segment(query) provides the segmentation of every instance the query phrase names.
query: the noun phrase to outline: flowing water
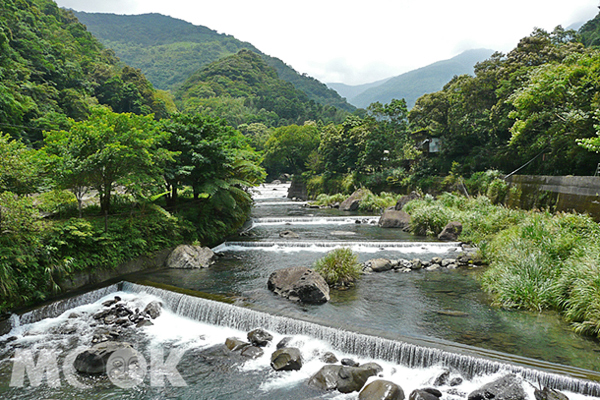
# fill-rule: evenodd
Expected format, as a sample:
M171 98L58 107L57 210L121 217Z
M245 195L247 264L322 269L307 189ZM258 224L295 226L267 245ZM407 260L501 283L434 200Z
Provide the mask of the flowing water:
M418 238L397 230L377 228L375 216L344 213L334 209L312 209L299 202L287 201L285 184L262 187L257 195L253 222L243 234L215 248L222 256L212 267L200 270L163 270L131 277L132 281L148 283L144 285L126 282L55 303L12 319L13 330L0 338L0 398L31 399L69 398L130 399L178 398L193 399L302 399L325 398L356 399L357 394L323 393L307 387L306 382L322 365L318 357L327 351L363 362L375 360L384 367L383 377L401 385L407 396L414 389L431 386L435 378L447 367L466 380L457 387L440 386L445 399L464 399L470 391L509 371L517 374L527 381L524 387L533 400L533 385L544 384L565 391L572 400L600 396L600 361L600 345L596 341L576 335L555 315L503 311L492 307L476 281L477 270L450 270L397 273L392 271L363 276L354 288L344 291L332 291L331 301L322 305L302 305L277 297L266 289L266 282L272 271L290 266L311 264L334 247L350 247L358 254L360 262L379 257L395 259L450 257L462 250L458 243L442 243L426 238ZM81 389L68 380L74 375L62 370L55 385L44 383L36 387L26 380L23 387L11 386L16 353L25 349L41 355L45 350L55 351L59 368L63 367L74 353L89 345L97 329L92 315L102 308L101 303L117 294L133 308L142 308L151 300L160 299L166 311L150 326L123 332L121 338L131 343L149 361L155 348L167 353L178 349L184 352L176 367L187 386L178 388L170 382L158 387L147 377L143 384L132 389L119 389L106 378L76 375L76 382L88 387ZM225 337L245 337L246 331L262 326L276 336L262 357L251 361L222 352ZM274 346L283 336L292 336L292 344L301 348L304 364L302 370L293 372L275 372L268 366ZM183 290L202 292L201 296L218 296L236 304L228 304L179 293ZM284 240L278 234L289 229L300 237ZM182 289L165 290L166 285Z

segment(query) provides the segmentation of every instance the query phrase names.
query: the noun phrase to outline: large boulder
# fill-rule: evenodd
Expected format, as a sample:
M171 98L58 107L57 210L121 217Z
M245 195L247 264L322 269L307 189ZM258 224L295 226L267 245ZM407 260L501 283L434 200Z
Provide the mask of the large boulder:
M292 231L288 230L278 233L281 238L291 239L295 239L299 238L299 235L296 233Z
M438 239L446 241L457 241L459 236L462 231L462 223L455 221L451 221L446 225L442 231L438 236Z
M358 399L361 400L404 400L405 396L403 391L401 387L394 383L389 381L383 380L375 380L364 387L360 393Z
M207 268L212 264L215 256L214 252L210 248L191 245L180 245L172 251L167 260L166 264L168 268L187 269Z
M378 226L382 228L391 228L408 229L411 221L410 215L404 211L396 210L392 208L388 208L388 209L384 211L379 220Z
M269 278L267 283L268 289L281 296L294 301L298 301L304 303L323 303L329 301L330 297L329 286L322 276L313 270L306 267L292 267L279 270L272 273Z
M106 373L106 365L108 360L113 353L120 350L126 350L134 351L131 345L126 342L121 342L108 341L96 344L90 348L82 352L77 355L73 364L76 371L86 374L101 374Z
M491 399L498 400L524 400L527 398L521 382L515 375L507 375L491 382L472 392L468 396L468 400L487 400Z
M358 210L360 203L367 192L361 188L356 191L349 197L340 204L339 209L343 211L354 211Z
M275 351L272 355L270 364L273 369L277 371L285 371L300 370L302 366L302 359L301 354L299 349L295 348L282 348Z
M358 367L354 367L339 365L326 365L309 379L308 385L318 389L330 391L337 390L343 393L349 393L360 390L365 384L369 377L374 376L381 372L382 368L378 365L374 363L368 363Z
M403 209L405 205L409 202L420 198L419 194L413 191L409 194L401 197L397 202L394 208L399 211Z
M379 259L373 259L366 262L365 261L365 266L369 267L371 268L373 272L383 272L388 271L392 269L392 263L390 260L382 258L377 258Z

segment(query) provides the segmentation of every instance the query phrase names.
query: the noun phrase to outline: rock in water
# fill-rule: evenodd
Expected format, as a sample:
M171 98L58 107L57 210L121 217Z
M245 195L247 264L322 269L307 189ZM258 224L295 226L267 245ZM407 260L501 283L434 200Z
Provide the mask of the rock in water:
M365 263L366 266L371 268L373 272L383 272L388 271L392 269L392 264L390 260L382 258L377 258L379 259L374 259L370 260Z
M556 390L546 387L545 387L541 390L535 388L534 393L536 400L569 400L567 396L560 392Z
M247 337L250 343L255 346L259 347L263 347L267 346L269 342L273 341L273 336L265 330L259 328L247 333Z
M313 270L305 267L290 267L273 272L270 276L267 284L268 289L283 297L287 298L294 301L299 301L305 303L324 303L330 300L329 286L322 276Z
M409 397L409 400L437 400L440 398L439 397L429 392L430 391L422 390L419 389L412 392L411 393Z
M279 233L279 236L283 238L290 239L300 238L298 237L300 236L296 233L292 231L287 230Z
M438 239L446 241L457 241L459 236L462 231L462 223L455 221L451 221L446 225L442 231L438 236Z
M410 215L404 211L401 211L391 208L384 211L379 220L378 226L382 228L391 228L408 229L411 221Z
M507 375L487 384L472 392L468 396L468 400L487 400L491 399L498 400L526 400L526 396L520 380L514 375Z
M188 269L208 268L213 262L215 255L213 251L207 247L187 245L180 245L172 251L167 260L166 265L169 268Z
M73 364L74 367L78 372L88 374L101 374L106 373L106 364L111 355L118 350L128 349L133 351L132 346L126 342L116 342L108 341L97 344L77 355Z
M381 372L382 368L378 365L374 363L368 363L358 367L353 367L338 365L327 365L323 367L314 375L310 379L308 383L311 386L323 390L337 390L343 393L348 393L360 390L365 384L369 377L374 376Z
M155 319L159 316L161 315L162 310L162 306L160 302L156 301L151 301L153 302L148 303L143 312L149 315L151 319Z
M404 400L405 396L403 391L401 387L394 383L389 381L383 380L375 380L364 387L359 394L359 400Z
M302 366L302 359L301 354L299 349L295 348L281 348L273 353L271 357L271 362L270 364L273 369L277 371L285 371L300 370Z

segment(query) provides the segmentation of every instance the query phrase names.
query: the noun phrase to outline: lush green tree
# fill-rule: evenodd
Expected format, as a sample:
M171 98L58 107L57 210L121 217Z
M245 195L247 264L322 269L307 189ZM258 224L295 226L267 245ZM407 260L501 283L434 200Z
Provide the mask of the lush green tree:
M542 170L556 175L567 174L590 174L594 171L598 158L577 145L577 141L588 148L596 139L600 101L600 51L588 54L575 53L560 63L550 63L533 69L530 73L528 82L508 99L516 109L510 116L516 119L511 129L510 146L529 159L541 153L546 153L544 161L548 166Z
M169 193L168 201L172 205L176 205L179 189L184 185L192 187L196 200L203 194L227 197L222 191L230 191L237 187L241 189L257 184L263 177L264 171L258 167L260 160L258 155L248 144L247 140L243 135L226 124L224 120L203 116L199 114L177 114L172 119L163 121L163 129L171 135L166 147L177 155L168 163L165 169L165 179Z
M278 128L274 129L265 144L265 157L264 164L270 176L276 177L283 173L292 174L300 174L306 170L306 162L312 152L316 151L319 145L319 127L313 122L307 122L303 126L293 125Z
M58 183L74 191L76 187L91 186L98 191L102 212L106 215L110 212L111 196L117 186L135 195L139 195L161 180L164 163L171 158L171 153L161 146L168 139L168 134L160 130L152 115L142 116L115 113L104 107L93 108L90 119L79 122L73 121L70 130L51 131L45 133L45 152L52 157L52 171Z
M41 171L37 156L37 152L27 147L19 140L12 140L9 135L5 135L0 132L0 154L3 154L0 158L0 192L8 191L20 195L35 193L40 182L40 177Z

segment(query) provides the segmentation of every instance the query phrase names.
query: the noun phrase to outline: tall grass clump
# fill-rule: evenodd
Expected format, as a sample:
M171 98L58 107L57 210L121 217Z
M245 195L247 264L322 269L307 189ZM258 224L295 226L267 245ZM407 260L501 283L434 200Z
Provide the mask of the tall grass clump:
M427 198L420 200L415 200L407 203L403 209L411 215L410 231L414 234L424 236L431 236L439 234L448 223L453 220L454 214L452 209L445 207L437 201L432 201Z
M335 204L336 203L340 203L344 201L348 196L342 195L344 194L339 193L332 195L328 195L323 193L318 195L316 199L311 203L313 204L321 206L331 206Z
M382 192L378 195L373 194L370 190L366 190L366 194L361 201L359 205L359 210L366 212L381 212L387 208L395 205L397 201L400 196L392 193L386 192Z
M361 267L357 260L357 256L348 248L338 248L328 253L323 257L316 261L313 267L325 280L330 286L349 286L360 277Z

